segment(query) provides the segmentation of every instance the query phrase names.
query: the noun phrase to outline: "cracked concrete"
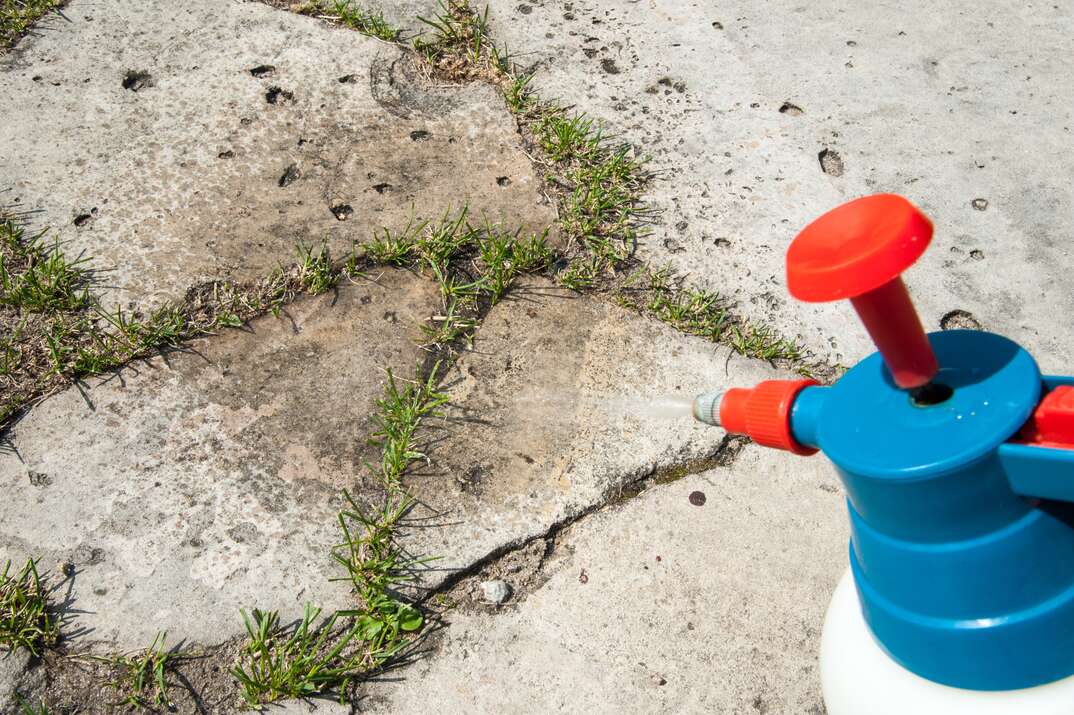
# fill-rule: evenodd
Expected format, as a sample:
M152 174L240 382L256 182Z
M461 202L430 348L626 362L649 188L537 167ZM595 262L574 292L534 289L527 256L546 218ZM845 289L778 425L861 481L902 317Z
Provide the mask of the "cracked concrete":
M473 214L539 233L554 219L500 96L488 86L442 87L427 83L411 55L392 45L260 4L198 0L182 4L73 0L47 32L27 38L0 61L0 173L5 179L3 202L30 213L35 225L48 226L70 256L85 254L100 272L100 291L106 305L141 306L181 297L191 286L213 279L251 280L295 259L295 244L328 241L334 255L341 258L383 226L399 231L411 218L432 218L468 203Z
M829 594L843 569L847 532L838 482L823 458L802 458L749 446L732 465L707 471L646 492L618 508L599 511L560 534L545 565L544 585L496 610L464 603L446 616L450 626L437 644L433 655L413 665L405 679L366 685L366 712L609 712L824 713L816 669L816 648ZM528 573L503 571L509 583Z
M417 325L436 309L436 286L402 271L385 271L376 283L367 281L289 305L279 319L267 315L245 328L194 342L187 350L133 365L83 388L74 387L39 404L9 434L11 449L0 453L0 475L7 497L0 506L0 561L40 557L42 567L57 573L64 562L74 565L74 601L68 632L80 633L79 644L98 642L115 651L145 647L159 630L167 629L173 638L211 644L243 631L237 609L255 607L297 614L306 600L327 608L345 608L352 600L343 583L327 581L337 573L328 551L339 540L335 520L342 489L376 497L381 487L364 473L363 463L376 455L364 450L376 398L382 395L386 368L409 374L424 354L414 344L421 336Z
M426 579L433 585L451 571L546 532L552 525L570 520L617 497L639 480L654 472L712 456L722 443L725 432L692 422L687 415L689 398L715 383L751 384L778 373L759 364L731 356L726 348L683 335L654 320L633 315L618 307L580 297L539 280L516 288L509 299L493 308L478 331L473 350L464 354L446 377L452 401L442 424L433 423L434 441L427 452L432 463L408 478L408 484L429 514L446 527L416 529L407 539L422 552L442 556Z
M792 237L813 218L851 197L885 191L904 194L921 206L937 225L933 247L907 277L927 329L939 330L941 318L953 310L969 311L986 329L1008 335L1037 355L1046 370L1061 371L1074 357L1074 327L1040 317L1071 314L1074 302L1066 281L1073 260L1065 238L1074 231L1072 182L1049 158L1068 152L1074 126L1069 97L1074 87L1066 62L1074 16L1065 5L1031 5L1003 0L972 4L918 2L887 7L849 3L729 3L542 0L489 0L493 35L524 65L534 67L537 92L604 120L610 131L649 153L657 179L647 200L664 214L640 252L655 264L669 263L693 282L736 299L741 312L801 338L821 358L850 365L874 349L848 305L808 306L789 298L784 284L784 253Z
M827 463L748 447L733 460L712 464L727 436L683 417L684 400L707 387L758 382L781 373L592 297L579 297L534 278L494 308L443 383L453 402L422 434L427 459L405 478L421 502L403 542L415 554L440 556L420 580L456 604L429 657L392 679L366 683L362 712L531 711L821 713L815 653L825 605L846 560L845 507ZM1049 370L1062 370L1073 335L1062 325L1043 330L1037 314L1062 315L1074 307L1064 285L1068 250L1053 237L1071 229L1069 183L1045 160L1069 144L1069 81L1059 51L1071 29L1068 10L994 1L984 6L881 10L826 4L727 5L491 0L495 38L534 69L542 96L577 105L653 155L653 204L664 213L641 253L737 300L742 313L799 336L823 359L850 363L869 348L847 307L805 307L785 296L781 262L787 242L807 221L850 196L886 189L909 195L937 220L937 243L909 278L929 328L985 326L1024 342ZM514 226L538 231L556 218L501 100L491 87L431 85L410 54L376 40L256 3L195 1L177 5L71 0L61 21L0 59L0 171L12 184L4 199L54 227L67 252L93 254L108 304L143 306L178 296L206 279L251 279L290 259L294 242L327 240L337 256L384 224L394 229L462 204ZM213 710L232 707L226 661L241 631L240 605L297 613L305 600L336 609L353 603L329 561L341 488L375 500L380 488L364 471L371 414L388 366L401 376L429 358L417 327L441 307L434 283L391 269L224 334L44 400L8 435L12 448L0 454L0 559L36 556L54 573L71 564L73 644L115 651L143 647L164 627L175 640L218 644ZM0 661L0 711L17 683L44 689L44 672L17 658ZM427 0L385 1L388 19L414 31L413 12L434 10ZM511 588L504 604L482 602L480 580L501 579ZM948 32L956 24L974 36L973 47ZM934 22L899 24L915 13Z

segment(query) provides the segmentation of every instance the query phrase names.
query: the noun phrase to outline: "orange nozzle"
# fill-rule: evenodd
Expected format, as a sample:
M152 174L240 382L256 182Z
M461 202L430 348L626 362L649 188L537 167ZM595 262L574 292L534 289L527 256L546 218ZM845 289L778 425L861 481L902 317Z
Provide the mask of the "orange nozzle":
M765 381L752 388L731 388L725 393L719 407L719 423L729 432L747 435L757 443L769 447L786 450L799 455L812 455L817 449L802 446L794 439L790 425L790 413L795 397L805 387L818 384L813 380L805 379L789 381L779 380Z

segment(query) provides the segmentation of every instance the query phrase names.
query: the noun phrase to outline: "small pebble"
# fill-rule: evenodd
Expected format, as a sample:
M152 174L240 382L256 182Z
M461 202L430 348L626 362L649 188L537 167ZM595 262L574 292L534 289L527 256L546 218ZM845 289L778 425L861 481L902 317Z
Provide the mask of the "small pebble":
M980 211L985 211L988 206L988 201L983 198L976 198L971 202L974 209Z
M699 491L694 491L689 495L688 499L691 504L697 506L701 506L705 504L706 500L706 496L703 492Z
M486 602L496 604L501 604L507 601L511 594L511 588L504 580L495 580L482 582L480 586L483 598Z

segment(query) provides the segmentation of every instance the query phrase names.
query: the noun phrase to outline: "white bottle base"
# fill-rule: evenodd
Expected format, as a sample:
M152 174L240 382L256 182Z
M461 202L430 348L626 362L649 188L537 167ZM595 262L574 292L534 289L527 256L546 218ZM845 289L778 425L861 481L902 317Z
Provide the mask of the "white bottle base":
M823 693L828 715L1022 715L1071 715L1074 711L1074 676L1038 687L1009 691L979 691L960 689L938 684L911 673L889 657L876 643L864 620L851 573L848 568L836 589L827 613L821 641L820 668Z

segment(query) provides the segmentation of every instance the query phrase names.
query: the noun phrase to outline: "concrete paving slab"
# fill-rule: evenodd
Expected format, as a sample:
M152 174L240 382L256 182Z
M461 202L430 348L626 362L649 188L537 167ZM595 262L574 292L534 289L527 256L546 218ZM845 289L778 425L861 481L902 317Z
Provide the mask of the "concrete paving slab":
M291 700L265 707L263 712L273 715L350 715L352 708L349 704L341 704L332 700L319 699L315 701Z
M718 384L751 384L776 374L762 364L731 356L725 348L677 332L663 324L534 280L491 311L478 332L473 351L466 353L447 377L452 403L429 448L430 465L407 480L436 522L450 527L416 529L408 537L421 552L442 557L428 577L431 584L506 547L548 532L552 527L615 499L638 479L716 454L726 433L694 422L689 416L690 397Z
M295 611L306 600L331 608L349 603L345 587L327 582L336 573L327 555L338 536L334 519L343 487L375 499L378 490L361 465L377 456L363 446L386 366L407 375L420 357L418 325L437 308L435 285L404 272L387 270L376 284L345 286L338 295L300 301L281 317L255 320L249 332L233 331L195 343L192 350L131 368L83 393L75 388L42 402L15 428L10 452L0 456L0 474L11 496L0 509L0 558L42 557L45 565L75 564L76 624L92 640L125 650L145 645L159 629L198 642L217 642L240 631L239 606ZM446 377L453 405L430 427L429 465L407 477L429 520L404 535L412 552L441 557L425 575L426 585L438 585L463 569L616 498L642 477L715 455L725 433L695 423L688 416L689 397L716 383L752 384L775 371L615 306L567 293L535 279L492 310L473 345Z
M1074 328L1047 319L1074 311L1067 278L1074 262L1067 239L1074 231L1074 191L1068 173L1052 159L1069 152L1074 124L1070 102L1074 81L1066 65L1074 17L1068 5L1011 2L866 4L732 1L715 5L688 0L624 3L613 0L489 0L492 32L522 63L536 66L534 85L546 98L557 98L605 121L611 129L652 155L657 178L649 199L664 215L641 251L652 262L670 263L697 283L735 298L745 314L801 337L818 355L850 365L873 348L847 305L813 307L795 303L786 293L782 262L789 242L810 220L845 200L869 193L894 192L909 196L936 221L934 247L907 276L928 330L935 330L952 310L967 311L986 329L1006 334L1030 348L1048 370L1064 370L1074 356Z
M28 652L22 649L13 651L4 651L0 656L0 713L15 713L20 712L23 700L34 704L34 694L44 683L43 673L34 671L29 668L31 658Z
M429 218L469 203L474 214L540 231L555 218L520 147L514 122L496 91L486 86L446 87L430 85L409 55L394 46L318 20L252 2L206 0L148 4L131 0L73 0L47 32L27 38L0 61L0 171L3 202L31 212L35 225L49 226L71 255L84 252L100 270L105 304L138 305L181 297L190 286L213 278L252 279L295 259L295 242L316 243L326 238L337 257L384 225L399 231L411 217Z
M495 612L450 611L450 626L431 655L410 668L403 679L369 684L361 711L375 713L501 712L676 713L788 713L823 714L816 660L820 630L830 594L845 566L847 532L843 502L834 473L822 457L800 458L750 445L734 464L653 488L621 507L598 512L556 537L555 551L544 566L552 575L542 588ZM706 495L700 507L689 498L696 491Z
M171 642L217 643L242 632L240 606L298 614L306 601L331 609L353 603L344 584L327 580L339 575L328 553L339 537L335 520L344 487L371 498L379 494L362 464L373 455L363 451L376 398L382 395L386 367L410 374L424 353L414 345L421 337L417 327L439 304L435 285L403 271L386 271L378 279L291 304L279 319L268 316L254 321L247 330L229 330L213 338L195 341L188 351L134 365L83 390L73 388L39 404L10 433L10 449L0 453L0 481L6 495L0 507L0 561L40 557L42 567L56 574L64 562L75 566L68 634L82 632L79 643L102 641L117 651L146 647L159 630L168 630Z

